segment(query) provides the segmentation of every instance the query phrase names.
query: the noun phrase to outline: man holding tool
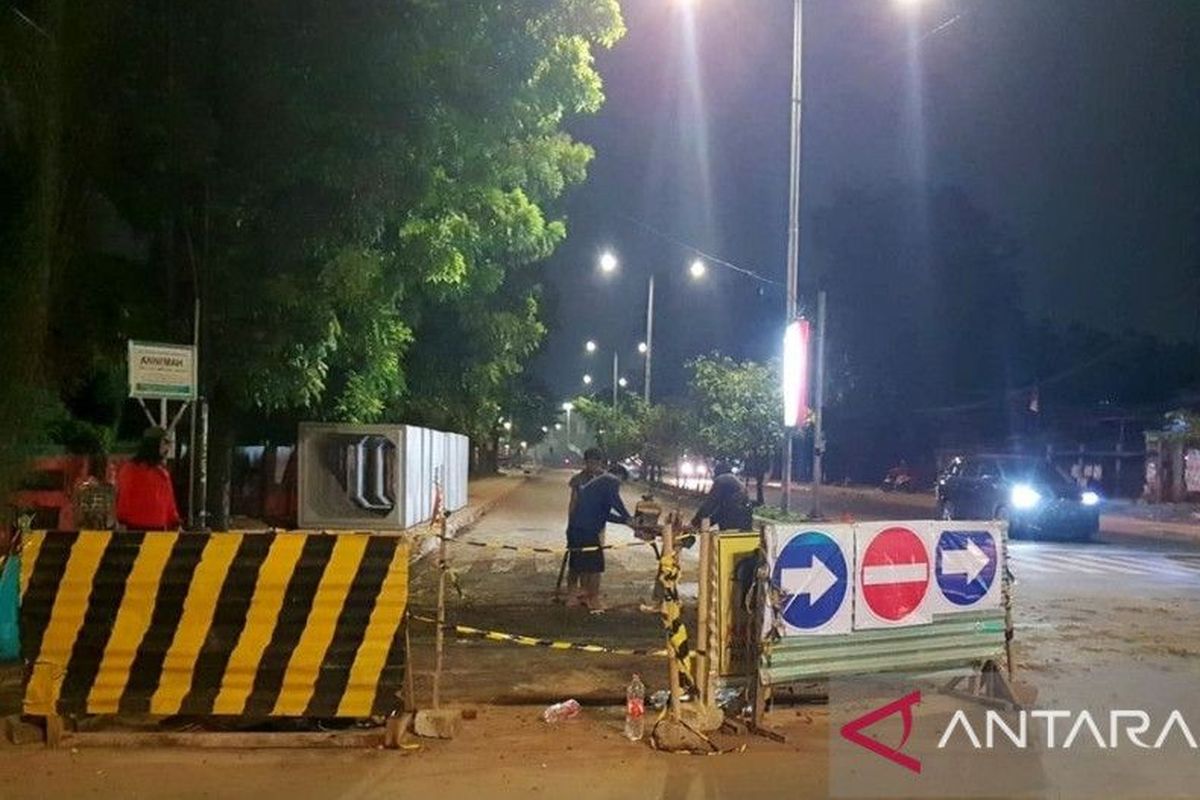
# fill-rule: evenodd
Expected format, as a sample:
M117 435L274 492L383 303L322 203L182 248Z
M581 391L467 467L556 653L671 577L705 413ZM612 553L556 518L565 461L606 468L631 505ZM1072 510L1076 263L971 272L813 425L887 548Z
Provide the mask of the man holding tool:
M605 611L600 599L600 580L605 567L604 553L601 547L606 523L630 524L631 517L620 496L621 485L628 476L627 469L615 462L609 465L607 472L595 477L580 488L575 505L570 515L567 533L571 571L579 575L580 592L568 599L568 605L585 605L593 615Z
M584 451L584 468L569 480L570 494L568 513L568 521L576 506L579 490L590 481L604 472L604 460L602 451L596 447L591 447ZM564 577L566 573L568 597L577 593L579 588L579 574L573 570L568 571L570 552L564 553L555 589L555 598L558 602L561 598L561 591Z

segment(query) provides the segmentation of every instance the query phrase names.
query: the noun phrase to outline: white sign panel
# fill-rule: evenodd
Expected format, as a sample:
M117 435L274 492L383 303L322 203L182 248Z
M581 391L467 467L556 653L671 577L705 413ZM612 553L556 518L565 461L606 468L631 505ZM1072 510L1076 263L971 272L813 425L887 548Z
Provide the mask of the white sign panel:
M852 628L852 583L854 571L854 546L853 525L815 525L772 529L773 537L769 545L772 584L781 592L781 604L775 624L782 636L849 633Z
M130 341L128 345L129 396L136 398L193 400L197 395L196 364L194 347L187 345L176 345Z
M1004 569L1001 525L996 523L946 522L933 524L933 578L930 590L930 607L935 614L994 609L1001 607Z
M855 532L856 562L854 628L859 629L908 626L932 622L933 562L930 522L877 522L857 524Z

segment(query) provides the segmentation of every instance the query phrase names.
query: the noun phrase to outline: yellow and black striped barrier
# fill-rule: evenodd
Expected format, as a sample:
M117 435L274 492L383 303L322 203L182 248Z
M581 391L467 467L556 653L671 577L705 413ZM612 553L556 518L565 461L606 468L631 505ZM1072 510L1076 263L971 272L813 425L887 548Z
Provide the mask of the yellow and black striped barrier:
M680 572L677 556L674 552L663 552L659 564L658 580L662 588L663 596L661 607L661 614L664 629L667 633L671 656L678 664L679 672L686 689L694 691L696 684L692 670L693 655L690 649L687 631L682 619L681 601L678 592L678 579Z
M664 657L668 655L665 649L656 650L617 648L602 645L543 639L530 636L476 628L457 624L445 624L443 630L462 636L485 639L490 641L514 643L520 645L540 647L559 650L567 650L618 655ZM436 625L437 619L419 615L411 615L413 620Z
M77 531L26 533L22 553L20 630L22 654L31 668L23 706L28 715L92 714L211 715L312 717L363 717L386 714L395 709L406 669L403 625L408 597L409 546L400 537L350 533L250 532L211 533Z

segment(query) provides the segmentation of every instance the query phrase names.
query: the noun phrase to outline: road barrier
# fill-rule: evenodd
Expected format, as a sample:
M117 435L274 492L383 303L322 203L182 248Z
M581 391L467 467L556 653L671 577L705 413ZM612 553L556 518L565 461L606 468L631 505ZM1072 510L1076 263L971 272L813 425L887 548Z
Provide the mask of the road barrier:
M54 721L63 714L229 715L255 717L369 717L394 712L405 677L409 547L402 538L378 534L286 532L175 533L171 532L38 531L25 534L21 555L21 648L30 671L23 700L25 713Z
M997 676L1000 663L1010 664L1012 626L1006 526L990 522L873 522L849 524L766 525L758 542L759 564L749 612L750 626L759 628L757 663L751 665L756 692L761 698L773 687L843 675L898 671L927 672L953 668L973 668ZM721 620L734 620L738 617L737 598L745 592L746 570L737 571L737 553L745 554L749 542L742 536L730 539L726 554L719 557ZM724 625L723 651L732 653L731 626ZM726 684L749 677L746 671L739 675L722 673Z

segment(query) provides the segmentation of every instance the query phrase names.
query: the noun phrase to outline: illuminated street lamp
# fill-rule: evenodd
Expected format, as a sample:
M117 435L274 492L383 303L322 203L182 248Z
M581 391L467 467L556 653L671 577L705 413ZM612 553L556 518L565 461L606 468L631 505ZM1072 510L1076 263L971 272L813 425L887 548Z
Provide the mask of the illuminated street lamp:
M648 353L648 347L646 342L639 342L637 348L639 353L644 355Z
M585 348L586 352L590 354L595 352L597 348L597 343L593 340L588 340L585 344Z
M600 256L599 265L601 270L606 273L611 273L615 271L618 265L618 262L615 256L610 251L606 251Z
M622 377L618 379L618 384L621 388L625 388L627 386L627 382L626 378Z
M697 259L692 262L689 268L689 272L692 278L696 280L702 279L706 275L707 268L703 261Z
M806 422L808 414L809 335L810 331L808 320L796 319L787 327L784 340L783 373L784 423L789 430L789 436L793 429L803 426Z
M582 380L585 385L590 385L592 382L592 378L590 374L584 374Z
M574 408L574 404L568 401L563 403L562 408L566 414L566 441L568 453L570 452L571 444L571 415ZM560 424L555 425L556 430L560 429Z

